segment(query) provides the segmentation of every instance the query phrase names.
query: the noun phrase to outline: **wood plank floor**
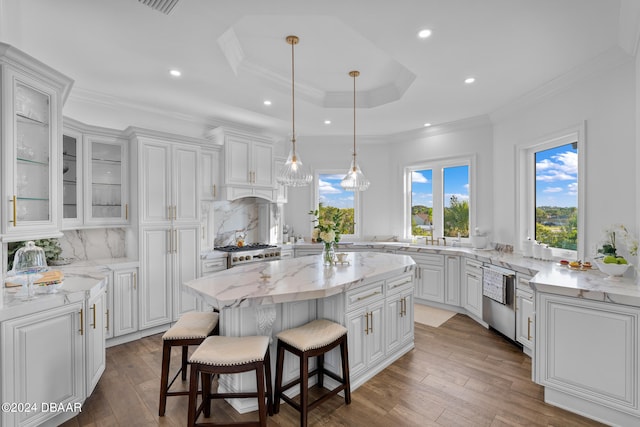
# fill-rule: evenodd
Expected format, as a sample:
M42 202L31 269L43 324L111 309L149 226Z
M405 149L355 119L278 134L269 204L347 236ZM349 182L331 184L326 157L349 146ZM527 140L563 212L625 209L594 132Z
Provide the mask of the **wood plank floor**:
M602 424L543 403L542 388L531 381L531 360L517 347L494 332L483 328L465 315L458 314L437 328L415 323L415 349L352 393L352 403L346 407L341 397L335 397L309 413L309 426L364 426L368 427L411 426L597 426ZM86 402L80 415L62 426L182 426L186 424L187 397L169 397L165 418L157 415L162 346L160 334L107 349L107 368L93 394ZM280 412L269 419L269 426L298 426L298 413L283 403ZM255 413L239 415L225 402L214 401L212 410L233 421L255 419ZM179 360L177 351L171 361Z

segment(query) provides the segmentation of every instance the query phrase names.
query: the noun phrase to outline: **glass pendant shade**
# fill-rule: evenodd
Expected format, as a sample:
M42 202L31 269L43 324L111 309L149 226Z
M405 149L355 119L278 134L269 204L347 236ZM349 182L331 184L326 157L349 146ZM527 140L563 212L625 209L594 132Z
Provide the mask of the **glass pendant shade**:
M292 132L291 140L292 146L286 162L279 172L276 178L277 182L286 186L297 187L305 186L309 185L313 178L312 176L304 166L299 156L296 152L295 111L295 77L294 46L300 41L297 36L291 35L286 37L286 42L291 45L291 64L292 86Z
M354 159L351 164L350 170L342 180L340 184L342 188L348 191L363 191L367 190L371 182L365 177L360 168Z
M365 177L357 163L356 156L356 96L355 79L360 75L359 71L352 71L348 73L353 79L353 122L354 126L353 135L353 157L350 168L346 175L342 180L340 184L343 189L347 191L363 191L367 190L371 182Z
M278 173L277 180L280 183L287 186L296 187L309 185L313 178L304 165L299 156L295 152L293 148L292 148L285 163Z

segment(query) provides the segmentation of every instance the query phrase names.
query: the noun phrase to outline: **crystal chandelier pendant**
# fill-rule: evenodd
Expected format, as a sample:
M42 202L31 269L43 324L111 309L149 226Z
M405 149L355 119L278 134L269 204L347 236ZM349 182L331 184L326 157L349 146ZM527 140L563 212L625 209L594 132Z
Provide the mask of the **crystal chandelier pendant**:
M354 159L351 164L350 170L342 180L340 184L342 188L348 191L363 191L367 190L371 182L365 177L360 168Z
M294 187L299 187L309 185L313 178L301 160L299 155L296 154L294 148L292 148L285 163L279 172L277 178L277 182L284 185Z

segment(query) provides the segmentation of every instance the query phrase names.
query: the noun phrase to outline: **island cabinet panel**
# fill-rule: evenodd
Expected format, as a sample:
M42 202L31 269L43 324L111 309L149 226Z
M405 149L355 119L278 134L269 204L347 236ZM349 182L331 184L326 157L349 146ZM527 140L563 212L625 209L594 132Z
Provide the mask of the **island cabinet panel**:
M536 381L545 387L545 401L564 407L567 401L583 401L583 406L592 415L619 425L638 425L640 421L640 400L639 396L640 372L639 344L640 308L543 293L536 293L537 320L536 325L536 346L535 351Z
M535 308L533 291L529 285L529 281L531 276L516 272L516 340L523 345L523 350L527 355L532 356L534 345L535 317Z
M1 332L5 344L1 349L2 402L28 403L37 405L33 411L2 411L2 426L8 427L28 425L33 426L42 424L58 415L55 411L43 411L41 404L52 402L65 405L84 402L86 391L84 368L85 364L85 340L88 326L84 301L63 305L57 308L3 322Z
M106 365L106 351L105 347L106 333L106 293L103 291L88 300L86 308L86 358L86 396L90 396L95 388L105 369Z

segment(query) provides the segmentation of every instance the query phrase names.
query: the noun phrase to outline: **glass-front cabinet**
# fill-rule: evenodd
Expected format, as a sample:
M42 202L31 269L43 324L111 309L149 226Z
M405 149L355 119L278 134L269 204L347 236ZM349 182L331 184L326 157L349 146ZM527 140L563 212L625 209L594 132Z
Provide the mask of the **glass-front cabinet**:
M63 229L126 226L129 222L128 177L128 140L121 137L122 131L87 125L72 119L64 117L64 123L62 155L63 159L62 173L63 187Z
M62 102L71 85L71 80L8 45L0 43L0 63L2 79L1 89L2 133L2 165L1 169L3 206L2 213L2 240L7 241L59 236L61 205L60 201L59 180L60 161L59 150L61 143Z
M128 148L127 141L117 138L87 135L85 144L86 178L87 187L85 203L85 224L90 225L126 225L129 220L129 209L127 188L128 172L126 159Z

